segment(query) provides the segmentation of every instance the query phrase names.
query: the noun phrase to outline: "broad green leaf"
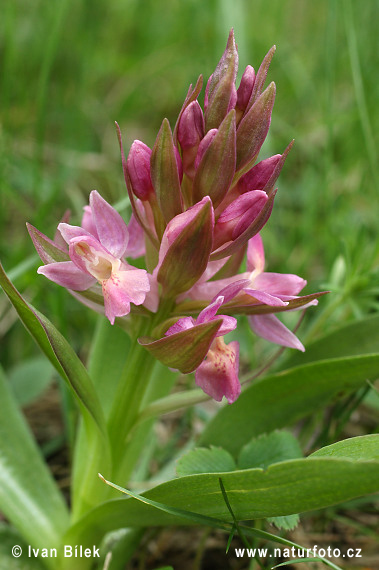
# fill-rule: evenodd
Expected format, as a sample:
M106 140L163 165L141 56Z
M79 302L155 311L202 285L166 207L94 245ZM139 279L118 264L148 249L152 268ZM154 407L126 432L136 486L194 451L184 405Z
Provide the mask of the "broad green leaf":
M52 381L53 368L50 362L46 358L38 356L22 362L7 372L11 389L19 405L24 406L30 403L39 397Z
M282 431L275 431L268 434L263 434L253 439L241 449L238 460L238 466L240 469L259 468L267 469L269 465L287 460L301 458L303 454L297 440L290 432ZM271 517L267 520L272 523L279 529L291 530L296 527L299 521L299 516L295 514L277 517Z
M190 451L178 460L176 471L179 476L183 476L198 473L216 473L232 471L236 470L236 465L232 456L225 449L214 447L209 448L196 448Z
M302 457L302 452L299 444L297 440L291 433L284 431L275 431L268 434L263 434L258 437L253 439L241 449L238 460L238 465L239 469L259 468L265 469L272 464L291 459L296 459Z
M324 508L363 495L379 491L379 461L353 461L349 459L319 458L314 457L287 461L271 465L267 470L253 469L223 473L221 477L229 500L238 521L284 515ZM158 486L143 494L146 498L167 506L168 513L134 499L118 499L104 503L87 514L72 528L64 539L68 544L73 541L77 544L86 544L98 540L104 533L126 526L162 526L184 523L186 518L173 513L170 508L181 509L202 515L197 522L193 516L189 524L203 524L201 517L213 517L230 523L231 519L220 488L219 474L200 474L175 479Z
M30 544L38 548L56 547L60 542L61 536L68 526L68 513L63 497L57 487L45 463L21 412L17 407L6 380L0 368L0 400L1 404L0 425L0 509Z
M350 459L355 461L362 460L379 460L379 434L372 434L370 435L362 436L346 439L320 449L313 453L310 457L328 457Z
M90 378L84 366L70 345L49 320L26 302L17 290L9 280L0 263L0 284L18 313L21 320L34 339L73 392L80 406L90 414L101 430L105 434L105 422L102 411L101 405Z
M258 381L245 390L234 404L223 408L208 425L200 438L199 445L204 446L214 445L223 447L234 455L254 436L285 427L312 413L317 409L325 406L336 398L346 395L356 390L370 380L377 378L379 367L379 354L350 357L312 363L281 372Z
M288 368L316 361L347 356L356 356L366 354L372 354L377 352L379 344L379 315L375 315L367 318L349 323L326 335L311 344L306 346L306 350L303 354L297 351L293 351L290 357L285 363L285 367Z

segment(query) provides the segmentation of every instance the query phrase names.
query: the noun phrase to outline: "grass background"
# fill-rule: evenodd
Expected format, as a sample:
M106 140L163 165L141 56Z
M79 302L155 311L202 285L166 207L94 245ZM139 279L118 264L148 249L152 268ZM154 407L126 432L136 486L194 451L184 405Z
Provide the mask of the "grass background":
M278 46L268 77L277 83L277 95L270 132L261 156L281 152L293 137L296 142L280 177L276 207L263 233L270 270L297 273L308 279L308 292L327 287L334 291L306 321L310 336L346 319L355 318L378 308L378 163L379 101L377 30L379 3L344 0L321 0L317 2L262 0L164 0L4 0L0 26L0 258L20 290L70 338L77 348L84 351L95 316L71 299L63 289L34 274L38 262L24 225L27 220L51 237L63 212L69 207L76 221L93 188L114 203L126 196L113 121L119 121L127 150L136 137L152 146L163 116L174 123L190 82L194 83L201 72L207 80L222 54L230 27L234 27L240 55L239 78L248 63L256 68L273 43ZM20 324L16 323L5 299L0 297L1 362L7 367L29 356L33 349Z

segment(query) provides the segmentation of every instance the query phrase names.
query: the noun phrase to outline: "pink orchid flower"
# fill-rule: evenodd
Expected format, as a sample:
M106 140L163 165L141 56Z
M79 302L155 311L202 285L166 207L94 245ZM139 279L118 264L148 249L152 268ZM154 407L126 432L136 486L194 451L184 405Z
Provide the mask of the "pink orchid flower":
M236 328L237 322L234 317L223 315L217 315L218 310L225 301L224 296L218 296L213 302L200 312L196 320L191 317L185 317L181 318L172 326L168 330L165 336L169 336L176 333L183 331L203 323L222 318L223 322L214 339L209 349L205 359L197 368L195 374L195 382L203 391L217 401L221 401L224 395L229 403L233 403L239 396L241 389L238 377L239 355L239 347L238 342L234 341L226 345L223 338L225 334L229 333Z
M73 226L66 223L59 224L58 228L64 240L68 245L70 261L50 263L39 268L38 272L56 283L73 291L83 291L88 289L96 283L100 283L104 299L104 308L106 316L113 325L116 317L126 316L130 311L130 304L140 305L144 302L146 295L150 288L147 272L129 265L123 258L128 254L128 245L130 238L127 226L120 215L94 190L90 196L90 207L86 209L83 218L83 227ZM131 253L136 252L136 236L132 236Z
M225 297L225 302L240 299L242 304L243 296L248 296L247 304L251 305L255 301L257 306L263 304L272 307L285 307L291 300L296 299L298 294L306 286L306 281L297 275L264 272L265 260L262 238L258 234L249 240L247 251L247 272L222 279L210 281L201 280L192 288L188 295L192 299L213 299L220 295ZM304 347L297 337L273 314L256 315L248 316L250 325L256 334L274 343L304 351ZM317 300L313 300L302 308L317 304ZM208 280L211 273L207 273Z

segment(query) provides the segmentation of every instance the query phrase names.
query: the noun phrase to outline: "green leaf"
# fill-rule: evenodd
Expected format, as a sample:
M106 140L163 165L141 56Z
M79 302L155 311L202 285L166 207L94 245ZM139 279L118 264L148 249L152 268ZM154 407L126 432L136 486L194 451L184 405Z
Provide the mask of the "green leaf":
M31 545L41 548L56 547L60 542L61 536L68 526L68 512L63 498L41 456L40 452L22 415L15 402L3 373L0 368L0 399L1 403L0 430L1 451L0 456L0 509Z
M313 363L287 370L258 381L245 390L233 405L224 407L207 426L200 439L199 445L205 446L214 445L223 447L235 456L251 437L285 427L312 413L317 409L325 406L336 398L346 395L358 389L368 380L377 378L379 367L379 354L355 357L335 359Z
M303 353L293 351L290 357L285 363L285 367L287 368L321 360L336 358L347 356L355 356L375 353L379 345L379 315L375 315L343 326L333 332L326 335L306 347L306 351Z
M268 522L273 524L280 530L282 529L288 531L295 529L298 524L300 519L298 514L291 515L282 516L274 517L268 517L267 520Z
M284 431L275 431L268 434L261 434L258 438L254 438L246 445L241 450L238 460L238 469L259 468L266 469L269 465L290 459L294 459L302 457L302 452L299 444L297 440L291 433Z
M238 460L238 466L240 469L257 468L261 468L265 469L272 464L291 459L302 458L302 452L299 444L297 440L290 432L282 431L275 431L268 434L263 434L255 438L241 449ZM290 515L277 517L270 517L267 521L272 523L279 529L291 530L295 528L300 520L297 514Z
M18 313L21 320L34 339L72 391L82 409L89 413L101 431L105 434L105 422L100 402L96 393L92 382L84 366L67 341L48 319L27 303L9 280L0 263L0 284Z
M176 471L179 476L183 476L198 473L210 473L234 471L236 469L236 465L234 459L226 450L212 446L210 449L206 448L196 448L190 451L178 460Z
M361 460L379 460L379 434L370 434L372 435L360 436L347 439L322 448L313 453L310 457L329 457L349 459L356 461Z
M16 399L20 406L24 406L37 399L52 381L53 369L52 365L46 358L40 357L35 357L22 362L10 370L8 374L11 389Z
M297 459L271 465L267 470L253 469L223 473L222 481L235 516L239 521L285 515L324 508L356 497L379 491L379 461L353 461L349 459L315 458ZM150 490L143 495L146 499L167 507L164 512L151 504L142 503L134 499L116 499L102 504L83 517L69 532L64 539L68 545L72 540L77 544L96 543L104 533L126 526L164 526L174 524L182 524L187 519L192 524L208 524L204 518L211 517L219 519L219 527L223 528L220 523L229 521L230 531L230 514L223 498L219 483L220 475L211 473L187 476L172 480ZM180 515L175 509L190 511L190 516ZM194 513L200 515L197 519Z

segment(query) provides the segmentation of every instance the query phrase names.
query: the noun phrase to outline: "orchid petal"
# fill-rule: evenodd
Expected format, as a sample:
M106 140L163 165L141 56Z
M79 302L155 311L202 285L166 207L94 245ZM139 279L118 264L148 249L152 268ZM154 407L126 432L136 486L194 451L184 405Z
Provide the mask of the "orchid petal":
M146 270L133 269L129 270L122 270L112 274L110 278L103 281L102 286L104 298L105 315L113 325L116 318L127 315L130 311L130 302L134 303L135 305L139 305L143 303L145 299L146 293L149 289L149 283Z
M194 327L195 325L195 320L191 317L184 317L179 319L177 319L179 320L166 331L165 336L169 336L173 334L175 334Z
M140 257L145 254L145 247L144 234L143 230L133 214L132 215L129 222L127 227L129 236L128 246L126 252L126 256L134 259Z
M260 273L254 280L254 287L260 290L263 290L271 294L286 295L295 296L306 286L307 282L299 276L292 274L268 273Z
M224 301L224 297L222 296L218 296L213 302L200 312L197 321L198 324L212 320L216 315L219 308L220 308Z
M301 351L305 350L303 345L297 337L273 314L269 314L265 315L252 315L248 317L251 326L254 332L259 336L271 342L284 346L297 349Z
M61 235L67 244L69 244L71 239L79 237L86 236L95 237L90 232L83 228L79 226L75 226L70 224L65 223L61 223L58 225L58 229Z
M81 226L81 227L91 234L92 235L97 239L99 239L99 238L94 220L92 213L92 210L90 206L87 205L83 207L84 212L82 217Z
M229 403L233 403L239 396L241 388L238 378L239 354L239 347L238 342L234 341L227 345L224 343L222 338L218 338L212 345L204 362L202 362L196 371L195 376L196 385L200 387L203 391L217 401L221 401L224 395Z
M272 306L284 306L288 304L288 303L279 298L269 294L264 291L260 290L252 289L248 288L244 288L244 292L253 297L258 301L267 305Z
M120 259L125 253L129 239L127 227L123 219L117 211L101 197L97 191L92 191L90 195L90 204L93 217L100 243L113 255Z
M44 275L46 277L52 281L66 288L78 291L82 291L87 289L97 281L90 275L84 272L71 261L66 261L64 262L55 262L38 268L37 273Z
M115 259L101 244L97 239L90 235L82 235L80 236L71 238L69 246L69 254L72 261L83 271L92 275L90 268L91 266L94 270L101 258L107 260L110 266ZM87 258L88 257L92 258L90 262Z
M248 271L253 271L253 270L257 273L262 273L264 269L265 263L265 257L263 243L260 234L256 234L255 236L251 238L248 242L247 255L247 267Z

